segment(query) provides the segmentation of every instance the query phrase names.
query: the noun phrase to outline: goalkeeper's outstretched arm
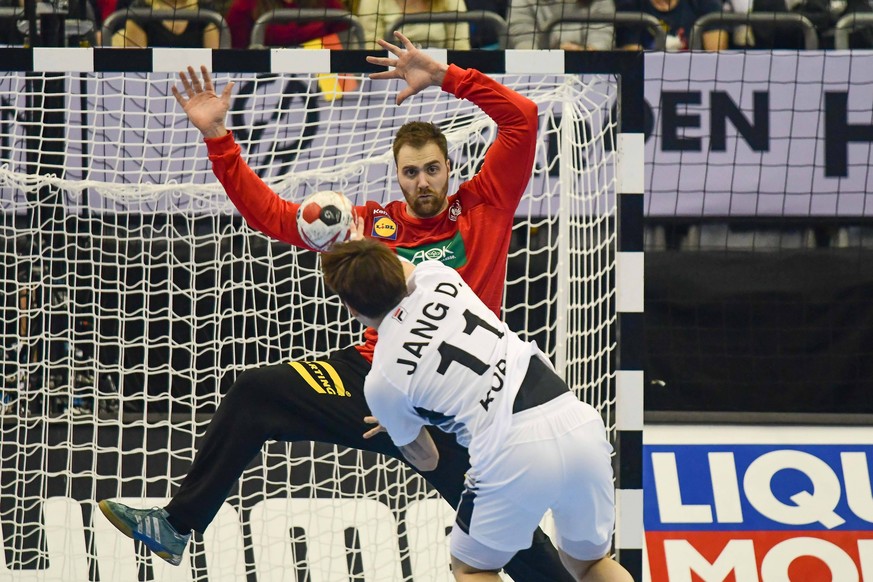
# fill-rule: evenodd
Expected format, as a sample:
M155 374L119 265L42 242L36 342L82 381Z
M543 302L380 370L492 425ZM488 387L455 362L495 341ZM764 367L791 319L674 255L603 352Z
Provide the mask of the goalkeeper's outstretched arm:
M184 95L173 85L172 90L173 95L182 108L193 125L199 129L205 138L215 138L225 136L228 132L225 123L226 116L230 105L230 98L234 84L230 82L226 85L220 95L216 94L210 73L202 64L200 68L203 79L202 85L193 67L189 66L187 74L181 71L179 75L184 91Z
M430 56L417 48L401 32L394 32L395 36L402 42L404 50L381 39L377 41L380 45L391 53L393 57L381 57L367 56L368 63L394 68L390 70L371 74L370 79L403 79L408 85L397 94L396 101L398 105L410 97L429 87L442 87L448 65L438 62Z

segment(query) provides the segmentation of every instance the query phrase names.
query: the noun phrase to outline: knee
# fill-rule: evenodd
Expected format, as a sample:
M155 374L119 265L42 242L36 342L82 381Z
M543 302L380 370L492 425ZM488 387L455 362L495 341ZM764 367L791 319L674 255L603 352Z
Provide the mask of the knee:
M223 400L222 404L226 406L230 403L236 406L243 406L247 407L268 399L271 387L276 385L276 372L272 370L273 366L248 368L240 374L231 386Z
M460 582L468 580L500 580L497 570L482 570L474 567L460 560L456 556L451 556L451 566L453 575L456 581ZM494 576L484 577L485 574ZM475 578L469 578L475 575Z

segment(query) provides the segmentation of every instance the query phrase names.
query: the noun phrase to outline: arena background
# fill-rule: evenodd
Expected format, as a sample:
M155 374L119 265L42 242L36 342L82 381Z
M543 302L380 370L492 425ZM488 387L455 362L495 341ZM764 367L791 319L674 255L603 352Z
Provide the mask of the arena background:
M873 193L873 55L868 51L799 50L770 52L646 54L645 391L644 480L646 541L645 577L655 580L683 579L730 580L753 574L762 581L870 579L871 509L871 436L861 429L873 419L871 399L871 240L868 199ZM151 467L179 478L188 464L172 451L197 445L189 433L173 431L173 421L191 418L198 387L183 377L163 375L149 382L147 370L124 377L93 373L101 367L92 361L52 379L48 370L39 381L70 387L69 397L30 404L51 414L28 421L16 402L18 345L22 305L18 287L4 291L4 362L3 471L36 471L45 477L29 483L4 478L0 498L7 563L27 563L25 570L7 570L13 581L52 565L41 557L47 539L41 530L12 535L7 521L44 523L43 507L9 502L21 498L67 498L83 502L118 492L115 485L89 476L118 470L118 458L67 443L107 442L127 449L151 438L165 446L167 453L124 456L121 494L159 499L166 494L165 484L143 485L136 480ZM236 491L242 511L251 511L294 480L289 464L308 473L331 470L276 445L276 450L248 472L252 491ZM100 428L67 420L77 407L96 410L97 402L73 401L79 382L111 395L121 385L126 393L116 402L101 398L106 406L165 424L147 430ZM49 336L57 329L75 329L81 344L55 344L56 355L80 349L86 363L95 323L88 316L52 318L50 310L33 322ZM187 368L192 361L161 361L161 351L126 349L132 365L108 361L120 369ZM212 353L194 367L221 367L221 358L231 358L234 366L253 365L272 355L246 349L238 353ZM547 298L555 280L540 279L516 295L509 288L506 303ZM6 127L23 121L12 92L0 98L0 119ZM50 237L7 245L7 252L28 248L37 257L54 248ZM190 344L190 329L156 326L147 333ZM157 242L147 252L215 256L213 248L162 248ZM256 309L270 298L256 293L226 300ZM16 144L4 133L0 151L8 163L16 161ZM349 496L374 476L362 473L343 483ZM529 233L513 245L548 245L548 238ZM188 282L193 289L214 287L213 274ZM749 484L759 478L771 497L763 501ZM253 281L274 277L265 266L255 264ZM347 466L369 466L367 455L351 454ZM56 305L69 299L49 292L40 301ZM200 400L195 414L209 417L209 398ZM298 482L300 499L320 496ZM123 332L139 338L146 332L125 324ZM301 317L330 320L332 314L319 311ZM221 392L234 380L228 376L215 379ZM56 456L30 444L58 445ZM82 523L91 523L90 506L82 504ZM391 508L398 497L393 493L378 500ZM157 271L148 274L159 279L185 277ZM160 576L142 565L141 580ZM734 489L718 486L726 470ZM507 313L510 326L528 326L532 320L516 321ZM508 280L522 267L510 260ZM367 483L367 489L392 488L387 484ZM192 308L181 302L172 307L182 313ZM274 255L283 255L283 246L272 242ZM802 514L815 504L824 513ZM540 314L546 328L554 313ZM103 293L107 307L117 299ZM709 473L688 469L707 465ZM113 333L104 321L100 333ZM19 218L6 213L6 224Z

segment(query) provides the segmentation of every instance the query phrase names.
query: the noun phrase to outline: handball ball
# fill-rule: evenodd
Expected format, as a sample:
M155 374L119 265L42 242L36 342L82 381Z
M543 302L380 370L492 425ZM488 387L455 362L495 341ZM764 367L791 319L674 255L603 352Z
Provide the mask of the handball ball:
M350 234L354 224L354 211L350 200L342 194L334 191L318 191L306 197L299 207L297 215L297 225L299 234L305 243L312 249L318 251L327 251L334 243L348 240Z

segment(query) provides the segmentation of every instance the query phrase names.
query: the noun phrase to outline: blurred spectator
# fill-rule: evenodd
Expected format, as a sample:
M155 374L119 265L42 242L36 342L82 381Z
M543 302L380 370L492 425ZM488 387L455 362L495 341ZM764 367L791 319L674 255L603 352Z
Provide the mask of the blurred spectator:
M732 37L731 47L743 49L802 49L804 44L803 33L796 28L780 27L767 24L741 24L734 27ZM734 12L738 14L757 13L789 13L785 0L727 0L726 5Z
M101 23L111 14L115 11L118 10L129 7L132 1L128 0L96 0L96 13L99 23Z
M602 18L611 18L615 13L614 0L511 0L508 17L509 33L509 46L514 49L539 49L538 41L547 24L555 18L578 15ZM613 26L608 24L582 24L565 22L558 25L551 31L548 48L568 50L609 50L613 48L614 36Z
M98 22L96 18L97 6L94 0L87 0L83 3L79 0L69 0L65 6L54 2L56 14L63 14L67 15L64 28L66 35L63 46L94 46L98 40ZM20 10L15 17L0 18L0 45L21 46L27 44L31 44L28 38L29 32L29 24L24 15L25 0L0 0L0 8L7 9L15 8ZM41 34L42 22L37 18L37 30ZM47 5L52 3L44 0Z
M231 32L232 48L248 48L251 42L251 35L254 24L262 15L277 9L335 9L346 10L346 6L339 0L233 0L226 14L226 19ZM347 30L349 25L344 22L313 22L288 22L271 24L266 27L264 41L265 46L288 47L299 46L309 41Z
M220 36L218 28L214 24L180 19L171 20L147 20L139 22L127 20L124 28L113 35L112 46L121 47L163 47L186 48L218 48ZM149 6L156 10L167 9L176 11L189 10L197 10L199 6L197 0L145 0L145 6ZM132 6L138 6L135 2Z
M498 37L498 31L488 24L482 24L475 22L471 22L469 27L470 31L470 40L471 48L478 49L498 49L500 41ZM468 11L486 11L494 13L506 21L508 8L508 0L466 0L466 7Z
M391 26L400 18L406 15L433 12L449 12L458 13L467 11L464 0L360 0L356 13L364 29L365 39L365 48L382 50L375 41L385 38ZM469 24L465 23L433 23L431 24L404 24L401 30L416 46L427 48L441 48L459 50L470 50Z
M18 28L18 18L12 17L0 19L0 45L20 46L24 44L25 36ZM0 7L5 9L12 8L21 8L23 11L24 0L0 0Z
M688 49L693 26L697 19L707 14L723 12L723 6L720 0L616 0L616 11L631 12L641 12L656 16L667 33L667 51L679 51ZM634 50L653 48L653 39L647 31L640 29L619 30L617 44L622 48ZM718 28L704 31L702 41L703 50L712 51L728 49L728 35L725 30Z
M873 2L866 0L833 0L831 4L833 11L833 25L843 17L855 13L868 13L873 12ZM869 24L865 27L860 27L849 34L849 47L852 49L866 49L873 48L873 29Z

